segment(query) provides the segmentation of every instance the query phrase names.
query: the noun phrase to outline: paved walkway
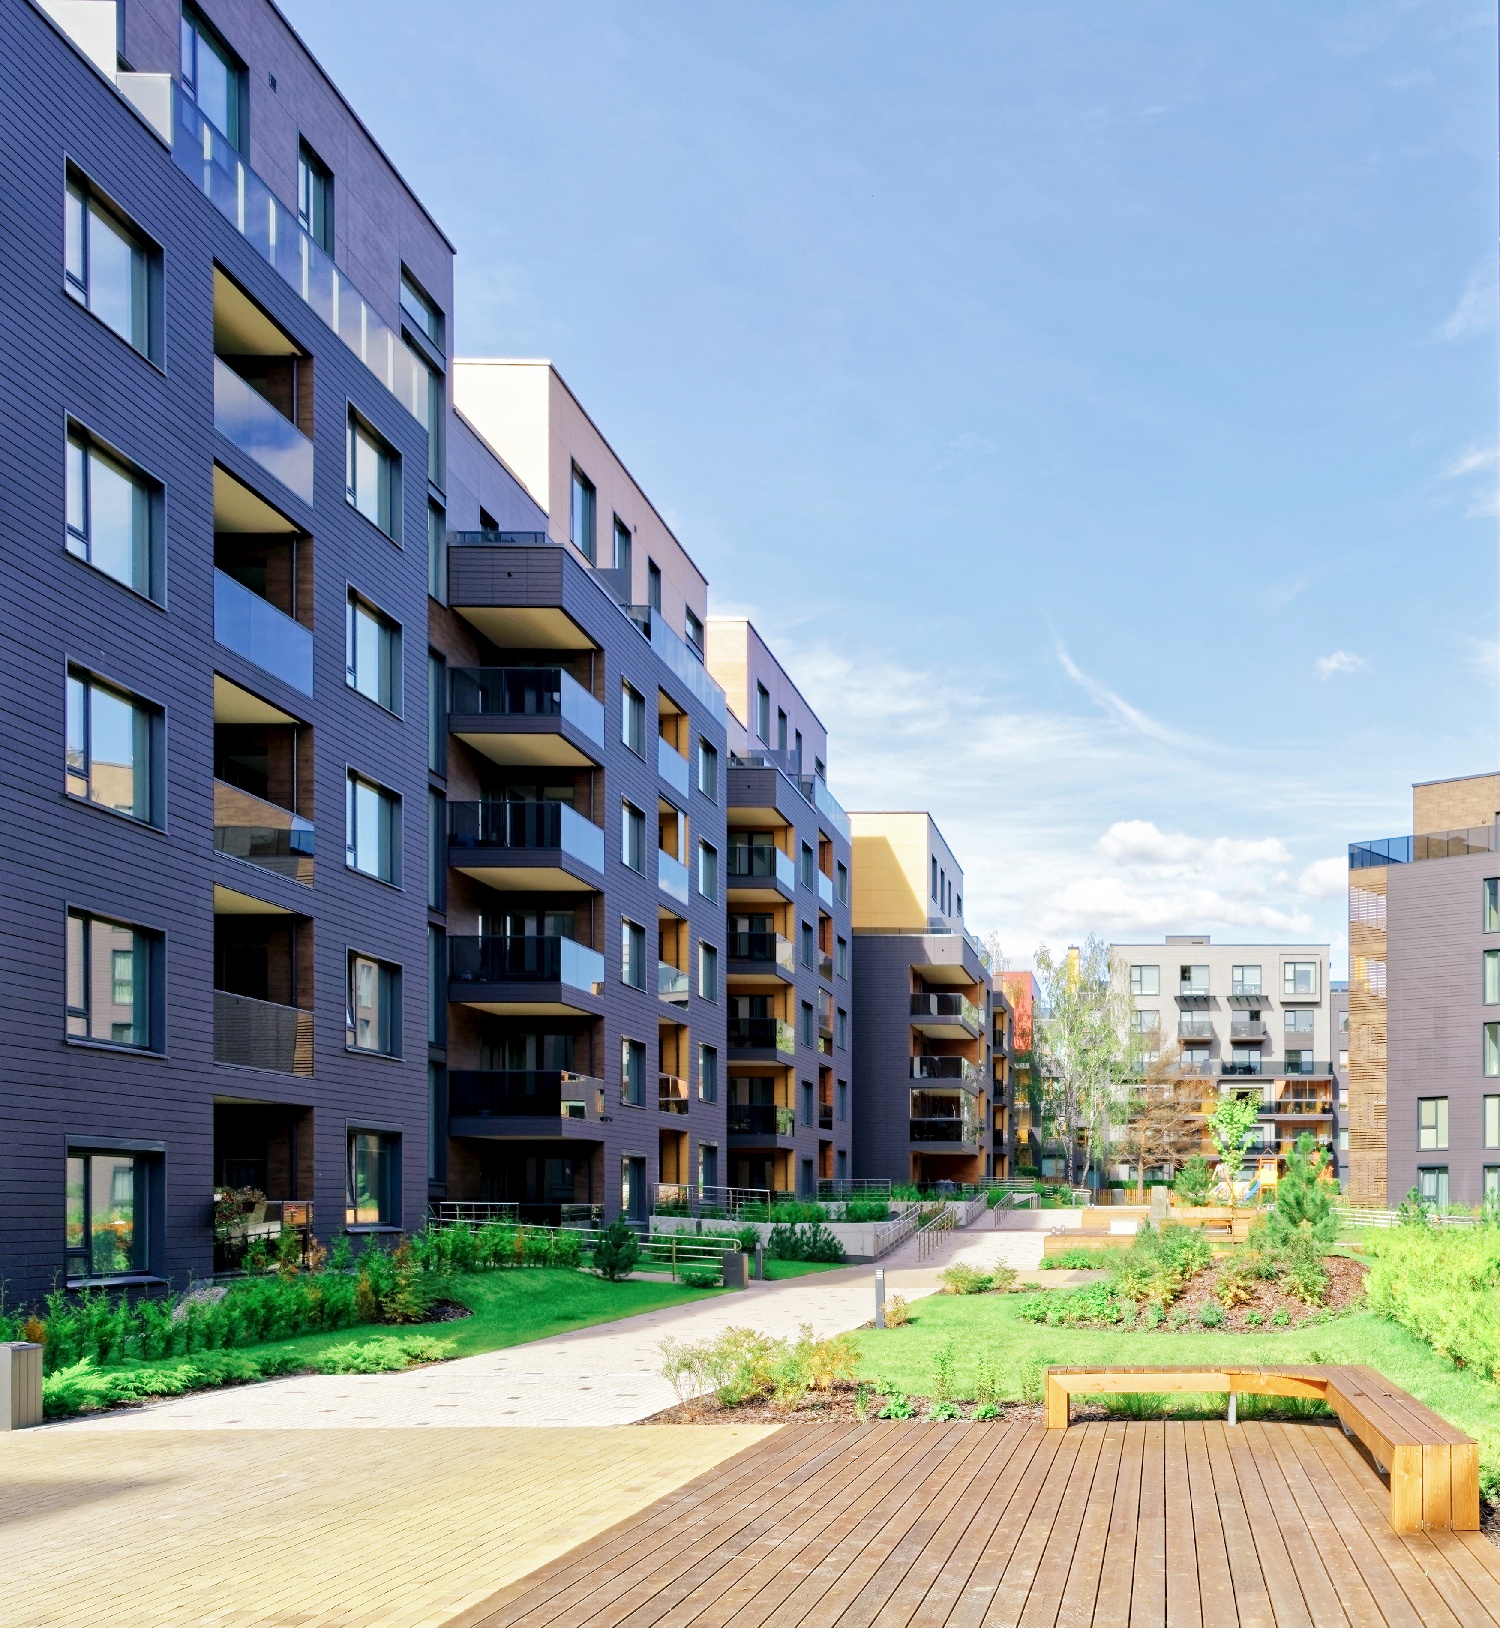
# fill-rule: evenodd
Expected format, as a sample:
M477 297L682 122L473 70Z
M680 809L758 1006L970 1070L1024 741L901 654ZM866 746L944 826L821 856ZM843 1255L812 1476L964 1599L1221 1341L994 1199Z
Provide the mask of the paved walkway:
M820 1337L857 1328L874 1318L874 1266L864 1265L772 1283L754 1283L748 1291L645 1314L484 1354L394 1374L355 1376L302 1375L249 1386L210 1391L50 1427L61 1431L260 1430L481 1426L563 1427L624 1425L647 1418L677 1402L672 1386L660 1376L662 1339L690 1342L713 1338L731 1326L746 1326L775 1336L793 1336L807 1322ZM1007 1232L988 1214L967 1229L955 1231L934 1259L918 1264L914 1240L883 1261L888 1292L914 1299L939 1289L938 1271L958 1259L985 1267L1002 1258L1014 1265L1030 1249L1040 1260L1040 1235Z

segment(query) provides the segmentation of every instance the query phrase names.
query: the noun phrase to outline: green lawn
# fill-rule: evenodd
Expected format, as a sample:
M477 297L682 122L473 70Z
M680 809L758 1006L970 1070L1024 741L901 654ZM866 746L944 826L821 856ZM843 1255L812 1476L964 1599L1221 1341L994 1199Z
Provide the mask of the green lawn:
M764 1262L766 1282L793 1278L808 1274L841 1269L847 1266L847 1262L826 1263L816 1262L776 1260L768 1258Z

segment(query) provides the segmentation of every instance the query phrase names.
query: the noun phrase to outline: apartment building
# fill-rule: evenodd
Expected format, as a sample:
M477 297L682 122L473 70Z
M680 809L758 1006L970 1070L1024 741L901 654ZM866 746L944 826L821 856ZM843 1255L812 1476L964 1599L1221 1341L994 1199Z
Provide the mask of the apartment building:
M855 1109L855 1164L859 1175L900 1182L981 1182L994 1175L994 1068L991 1056L993 988L988 953L963 925L963 872L932 817L926 812L853 813L854 1043L859 1062Z
M836 1191L851 1178L853 1033L850 820L827 787L827 731L780 663L748 620L716 617L708 621L708 667L728 695L727 841L728 1185L801 1194Z
M1013 1172L1015 1144L1014 1095L1015 1010L1006 989L992 981L991 994L991 1068L989 1169L992 1176L999 1180L1009 1179Z
M1037 1092L1036 1029L1042 1006L1036 975L1029 970L1003 971L999 984L1012 1013L1006 1032L1009 1045L1008 1091L1007 1101L997 1109L997 1119L1003 1113L1007 1129L1005 1146L1008 1162L1005 1174L1013 1177L1023 1169L1033 1172L1039 1169L1042 1156L1041 1128L1036 1119ZM997 1137L996 1152L1001 1150Z
M1179 935L1158 944L1117 944L1112 951L1128 968L1133 1030L1150 1051L1176 1044L1180 1068L1204 1079L1204 1112L1211 1112L1218 1095L1255 1093L1261 1106L1257 1134L1247 1151L1247 1169L1272 1182L1298 1136L1309 1132L1325 1150L1333 1144L1333 1117L1328 946L1213 944L1207 935Z
M1477 1203L1488 1194L1500 1194L1500 861L1496 841L1500 775L1491 774L1413 785L1413 834L1354 843L1349 848L1348 1118L1347 1191L1355 1204L1394 1205L1414 1186L1429 1203Z
M1330 1014L1333 1121L1333 1146L1330 1157L1330 1170L1342 1183L1347 1177L1349 1145L1348 1110L1349 1024L1349 985L1347 980L1331 980L1330 985Z

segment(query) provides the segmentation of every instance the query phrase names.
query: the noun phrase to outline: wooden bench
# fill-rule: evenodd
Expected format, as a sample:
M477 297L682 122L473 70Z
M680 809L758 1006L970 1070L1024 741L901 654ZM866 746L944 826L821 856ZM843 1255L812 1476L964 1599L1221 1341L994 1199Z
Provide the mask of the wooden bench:
M1307 1397L1322 1400L1338 1417L1346 1431L1361 1442L1389 1479L1391 1527L1400 1534L1436 1529L1479 1530L1478 1444L1369 1366L1321 1365L1315 1366L1056 1367L1045 1370L1045 1427L1067 1428L1072 1394L1181 1393L1228 1393L1233 1421L1236 1395Z

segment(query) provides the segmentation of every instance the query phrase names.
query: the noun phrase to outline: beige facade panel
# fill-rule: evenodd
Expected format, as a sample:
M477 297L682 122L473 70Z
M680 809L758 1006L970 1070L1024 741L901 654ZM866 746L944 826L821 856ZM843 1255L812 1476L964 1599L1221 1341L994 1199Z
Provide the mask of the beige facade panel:
M1387 1205L1387 955L1386 902L1388 871L1386 867L1371 867L1352 872L1349 893L1349 932L1350 946L1348 1104L1346 1118L1349 1144L1345 1163L1347 1196L1353 1204L1381 1207Z
M1474 776L1413 785L1413 833L1418 834L1460 830L1492 824L1500 810L1500 774L1483 774Z

